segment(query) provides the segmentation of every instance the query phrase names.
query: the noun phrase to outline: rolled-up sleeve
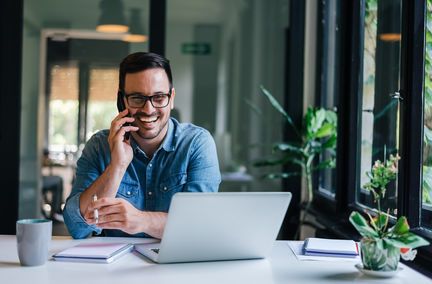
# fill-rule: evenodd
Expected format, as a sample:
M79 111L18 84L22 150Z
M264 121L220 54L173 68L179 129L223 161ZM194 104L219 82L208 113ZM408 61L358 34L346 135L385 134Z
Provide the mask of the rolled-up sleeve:
M67 199L63 213L65 223L68 230L72 237L76 239L85 238L93 232L100 234L102 230L94 225L88 225L80 212L80 204L79 202L81 193L85 191L102 173L102 164L99 160L100 156L99 142L97 137L93 136L88 142L85 147L82 154L77 163L77 169L75 182L74 182L71 193Z
M187 183L185 187L185 191L194 192L217 192L221 181L221 177L218 160L216 147L213 138L209 132L204 129L196 138L193 143L191 157L187 170Z

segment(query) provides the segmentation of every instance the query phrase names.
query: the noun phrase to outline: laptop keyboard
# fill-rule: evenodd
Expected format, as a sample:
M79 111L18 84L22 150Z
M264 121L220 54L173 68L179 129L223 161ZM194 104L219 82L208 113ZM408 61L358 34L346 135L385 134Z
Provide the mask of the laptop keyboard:
M158 248L155 248L151 249L151 251L155 252L157 255L159 253L159 249Z

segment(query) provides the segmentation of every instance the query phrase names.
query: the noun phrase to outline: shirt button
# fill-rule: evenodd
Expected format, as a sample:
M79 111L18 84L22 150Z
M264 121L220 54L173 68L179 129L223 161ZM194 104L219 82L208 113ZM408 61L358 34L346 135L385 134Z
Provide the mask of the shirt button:
M148 192L148 195L152 195L152 192Z
M129 191L127 191L127 195L131 195L131 192Z
M162 189L167 190L167 187L166 186Z
M149 167L152 167L152 164L150 162Z

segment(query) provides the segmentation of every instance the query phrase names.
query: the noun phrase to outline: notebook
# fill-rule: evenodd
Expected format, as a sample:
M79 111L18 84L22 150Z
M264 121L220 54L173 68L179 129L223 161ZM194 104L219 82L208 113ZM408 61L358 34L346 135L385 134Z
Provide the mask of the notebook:
M99 243L82 243L70 248L64 250L52 256L57 261L87 262L110 263L114 261L129 252L133 250L133 245L125 243L111 243L103 242Z
M157 263L191 262L202 261L231 260L264 258L270 253L291 200L291 194L287 192L260 192L184 193L180 192L173 196L164 233L160 243L152 244L135 244L135 250Z
M342 257L355 258L358 254L358 247L356 242L352 240L331 239L317 238L307 238L304 243L304 255L311 256L321 256Z

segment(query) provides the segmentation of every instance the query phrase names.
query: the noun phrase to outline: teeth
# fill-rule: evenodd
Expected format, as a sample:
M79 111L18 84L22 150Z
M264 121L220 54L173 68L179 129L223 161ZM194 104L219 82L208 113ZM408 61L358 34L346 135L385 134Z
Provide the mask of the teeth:
M146 123L154 122L156 121L158 117L153 116L151 117L142 117L139 119L143 122L148 122Z

